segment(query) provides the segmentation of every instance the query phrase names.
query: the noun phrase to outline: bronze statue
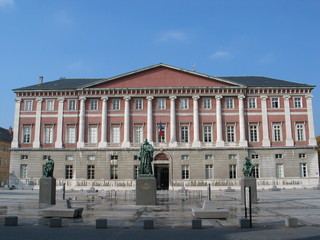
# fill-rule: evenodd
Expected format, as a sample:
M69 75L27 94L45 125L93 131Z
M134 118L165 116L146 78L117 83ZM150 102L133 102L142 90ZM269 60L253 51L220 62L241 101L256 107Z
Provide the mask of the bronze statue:
M54 162L49 155L43 167L43 175L46 177L53 177L54 166Z
M255 166L252 162L248 157L246 157L243 163L244 163L243 170L244 177L254 177L253 175Z
M152 145L150 144L149 143L147 139L144 139L144 141L140 148L139 155L138 153L138 158L140 161L140 166L139 175L151 175L153 174L152 167L153 156L153 152L154 150Z

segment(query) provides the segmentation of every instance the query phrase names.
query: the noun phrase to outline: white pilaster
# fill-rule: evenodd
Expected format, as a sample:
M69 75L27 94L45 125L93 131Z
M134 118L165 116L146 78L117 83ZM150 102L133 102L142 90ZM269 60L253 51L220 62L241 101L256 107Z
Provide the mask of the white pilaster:
M177 146L176 135L176 120L175 103L175 99L178 97L174 96L171 96L169 97L170 101L170 141L169 146L171 147L175 147Z
M43 99L41 98L39 98L35 101L37 101L36 115L35 132L35 136L33 144L33 148L40 148L40 140L41 122L41 117L42 103Z
M85 104L86 98L84 97L80 97L80 106L79 123L79 133L77 145L78 148L83 148L84 146L84 140L85 122Z
M313 112L312 101L313 95L311 94L306 96L307 106L308 121L309 135L309 145L312 146L316 146L317 144L317 142L315 138L314 121Z
M292 129L291 118L290 105L289 101L290 97L289 95L285 95L284 98L284 103L285 117L286 135L286 146L294 146L294 142L292 136Z
M148 96L146 97L147 101L147 138L149 143L152 144L153 144L153 117L152 100L155 98L152 96Z
M267 107L267 103L266 101L268 97L269 96L264 95L259 97L261 98L261 105L262 119L263 131L263 135L262 146L270 146L269 132L268 121Z
M198 102L199 96L193 96L193 119L194 133L194 137L192 145L194 147L201 147L201 143L199 137L199 115Z
M219 147L223 147L225 146L225 142L223 141L222 134L222 120L221 103L222 96L218 95L214 98L216 98L216 117L217 133L216 146Z
M130 142L129 138L130 134L130 105L129 107L131 97L130 96L126 96L123 98L125 101L124 118L124 140L122 144L122 147L130 147Z
M101 139L99 143L99 148L103 148L107 147L107 103L108 97L103 97L101 98L102 102L102 109L101 126Z
M240 133L239 146L246 147L248 146L248 143L245 137L245 128L244 111L244 105L243 101L245 97L244 95L240 95L238 96L239 104L239 123Z
M58 101L59 101L58 106L58 113L57 130L57 136L55 144L55 148L62 148L63 146L62 140L63 122L63 112L64 102L64 98L59 98Z
M14 123L13 140L11 144L11 147L14 148L18 148L19 146L19 124L20 114L21 100L20 98L16 98L15 101L15 108Z

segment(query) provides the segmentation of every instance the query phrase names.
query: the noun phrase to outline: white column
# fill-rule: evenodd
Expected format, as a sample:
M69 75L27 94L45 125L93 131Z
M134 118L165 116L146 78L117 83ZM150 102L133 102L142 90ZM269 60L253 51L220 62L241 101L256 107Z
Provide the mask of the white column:
M194 132L194 136L192 146L195 147L201 147L201 143L199 137L199 115L198 102L199 96L193 96L193 120Z
M103 97L101 98L102 102L102 109L101 126L101 139L99 143L99 147L102 148L108 147L107 146L107 103L108 97Z
M216 146L219 147L224 147L225 144L222 137L222 120L221 103L222 96L218 95L214 98L216 98L216 119L217 133Z
M270 146L269 131L267 107L267 103L266 101L268 97L264 95L260 97L261 99L261 105L262 119L263 131L263 135L262 146Z
M294 146L294 142L292 136L292 129L291 118L290 105L289 101L290 97L289 95L285 95L284 98L284 103L285 117L286 135L286 146Z
M62 148L63 146L62 141L63 123L63 112L64 102L64 98L59 98L58 101L59 101L58 108L58 113L57 130L57 136L55 144L55 148Z
M240 95L238 96L239 104L239 126L240 134L239 145L243 147L247 147L248 145L248 143L245 136L245 128L244 111L244 105L243 100L245 97L244 95Z
M85 122L85 104L86 98L84 97L80 97L80 106L79 123L79 133L77 145L78 148L83 148L84 146L84 140Z
M129 138L130 134L130 105L129 107L131 97L127 96L126 95L123 99L125 100L124 119L124 140L122 144L122 147L130 147L130 142Z
M148 102L147 105L147 138L149 143L152 144L153 144L153 117L152 100L155 98L152 96L147 96L146 98Z
M170 101L170 141L169 146L172 147L177 147L176 134L176 121L175 102L176 96L171 96L169 97Z
M312 94L306 96L307 106L308 121L309 137L309 146L316 146L317 144L317 142L315 138L314 120L313 113L312 100L313 96Z
M14 124L13 139L11 145L12 148L18 148L19 146L19 124L20 114L21 100L20 98L16 98L15 101L16 102L15 107Z
M39 98L35 101L37 101L36 115L35 132L35 136L33 144L33 148L40 148L40 141L41 123L41 117L42 103L43 99L41 98Z

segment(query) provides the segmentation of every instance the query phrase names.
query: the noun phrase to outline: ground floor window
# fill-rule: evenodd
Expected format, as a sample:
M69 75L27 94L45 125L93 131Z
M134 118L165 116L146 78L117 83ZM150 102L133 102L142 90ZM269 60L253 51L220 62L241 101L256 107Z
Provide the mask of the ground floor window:
M307 163L300 163L300 177L307 177L308 173L307 175Z
M110 172L111 170L110 177L112 179L118 179L118 165L111 165Z
M189 173L190 175L189 170L189 166L187 165L182 165L182 179L189 179Z
M259 165L257 164L256 163L253 171L253 177L258 178L259 178Z
M230 166L229 164L229 178L231 179L235 179L236 177L236 165L235 164L231 164Z
M87 179L94 179L95 177L95 166L93 165L88 165L87 168Z
M21 164L20 167L20 178L27 178L27 164Z
M72 179L73 177L73 165L66 165L65 168L65 179Z
M283 178L284 176L284 171L283 164L276 164L276 178Z
M205 168L205 178L208 179L213 179L213 165L206 165Z

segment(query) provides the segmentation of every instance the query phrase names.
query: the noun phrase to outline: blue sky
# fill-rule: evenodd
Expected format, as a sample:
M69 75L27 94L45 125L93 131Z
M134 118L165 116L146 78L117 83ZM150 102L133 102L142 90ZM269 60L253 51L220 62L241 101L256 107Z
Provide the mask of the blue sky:
M320 111L317 105L320 101L320 14L320 1L316 0L241 0L164 0L158 1L148 0L17 0L0 0L0 77L2 85L0 89L0 126L6 128L13 126L14 112L14 95L11 89L37 84L39 76L44 76L44 81L50 81L65 77L110 77L159 63L164 63L191 70L194 68L199 72L215 76L231 76L258 75L319 86L313 90L314 112L316 135L320 135Z

